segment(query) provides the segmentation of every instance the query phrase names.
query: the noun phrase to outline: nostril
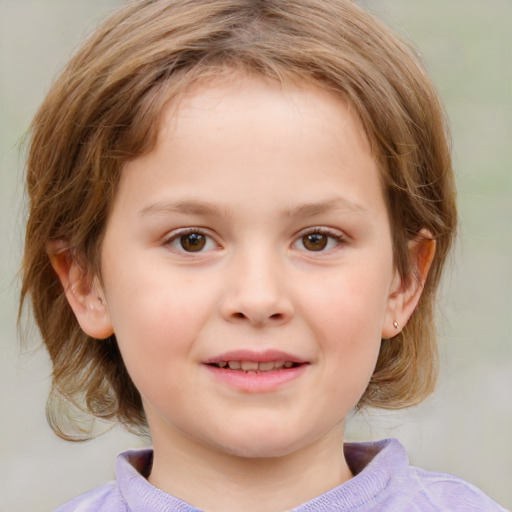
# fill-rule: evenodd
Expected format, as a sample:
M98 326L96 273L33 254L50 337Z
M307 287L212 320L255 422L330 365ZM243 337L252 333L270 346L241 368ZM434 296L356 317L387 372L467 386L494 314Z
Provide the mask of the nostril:
M282 320L282 319L284 315L281 313L276 313L271 315L268 318L271 320ZM237 312L233 314L233 317L240 319L247 319L248 317L244 313L240 312Z

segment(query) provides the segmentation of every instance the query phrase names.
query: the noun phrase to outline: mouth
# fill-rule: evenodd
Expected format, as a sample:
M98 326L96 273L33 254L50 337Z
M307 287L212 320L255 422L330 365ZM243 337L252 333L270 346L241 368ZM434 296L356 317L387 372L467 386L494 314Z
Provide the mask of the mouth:
M251 360L235 360L231 360L207 363L210 366L221 369L247 373L266 373L273 372L277 370L290 369L306 363L301 363L288 360L273 360L262 362Z
M268 393L278 391L282 386L286 387L306 373L307 369L311 362L296 355L278 350L269 349L264 351L244 350L237 350L223 353L203 361L203 363L213 377L229 388L245 393Z
M309 365L310 362L296 355L278 350L269 349L261 352L250 350L237 350L224 353L204 361L205 364L215 370L223 370L230 373L235 372L249 374L259 374L280 373L298 368L299 367Z

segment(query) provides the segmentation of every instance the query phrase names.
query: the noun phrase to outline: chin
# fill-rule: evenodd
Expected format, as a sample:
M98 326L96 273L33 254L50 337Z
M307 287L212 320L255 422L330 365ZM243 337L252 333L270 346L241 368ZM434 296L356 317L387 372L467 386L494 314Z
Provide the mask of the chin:
M299 450L309 444L307 440L302 437L296 440L292 435L271 429L267 429L257 432L253 430L247 429L245 431L233 433L229 437L224 443L216 445L220 450L229 455L242 458L252 458L256 459L284 457Z
M269 446L267 442L266 446L262 444L258 445L252 443L247 445L231 446L224 449L227 454L236 457L246 459L263 459L284 457L292 453L297 450L292 446L283 446L281 445L277 446L273 444Z

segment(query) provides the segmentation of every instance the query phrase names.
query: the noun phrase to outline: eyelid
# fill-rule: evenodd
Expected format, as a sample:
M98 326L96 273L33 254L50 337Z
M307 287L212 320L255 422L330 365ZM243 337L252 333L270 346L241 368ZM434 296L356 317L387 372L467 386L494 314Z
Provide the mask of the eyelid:
M330 238L335 240L337 244L337 247L325 250L319 251L309 251L304 248L299 250L306 252L313 253L317 252L321 254L329 252L334 249L335 250L338 246L342 245L348 242L349 238L344 232L338 229L328 227L324 226L314 226L312 227L303 229L296 235L295 240L292 245L292 248L305 236L312 234L318 233L329 237Z
M202 250L195 252L177 248L172 246L172 243L180 239L180 237L192 234L200 234L204 236L215 244L215 248L219 248L220 245L210 231L204 228L198 227L186 227L182 228L174 229L163 237L162 244L174 252L181 254L195 256L203 254L212 250L212 248Z

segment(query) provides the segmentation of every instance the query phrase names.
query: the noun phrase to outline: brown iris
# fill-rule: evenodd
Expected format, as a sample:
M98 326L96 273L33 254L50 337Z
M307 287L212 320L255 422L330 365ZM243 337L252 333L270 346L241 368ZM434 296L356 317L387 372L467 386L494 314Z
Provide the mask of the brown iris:
M302 242L305 248L310 251L319 251L324 250L328 243L328 236L324 234L320 233L311 233L302 237Z
M206 243L206 236L200 233L189 233L180 237L180 243L183 249L188 252L197 252L201 251L204 247Z

